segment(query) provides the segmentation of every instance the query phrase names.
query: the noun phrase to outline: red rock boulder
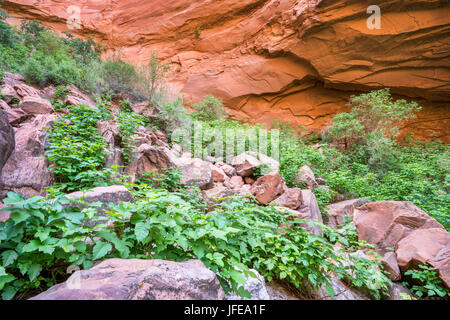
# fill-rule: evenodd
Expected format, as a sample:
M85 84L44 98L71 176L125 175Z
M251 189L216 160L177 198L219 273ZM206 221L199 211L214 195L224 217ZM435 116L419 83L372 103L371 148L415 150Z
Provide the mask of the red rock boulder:
M286 188L285 182L283 178L277 173L272 173L261 177L252 185L251 190L251 194L256 198L259 203L264 205L268 204L277 198L285 192Z

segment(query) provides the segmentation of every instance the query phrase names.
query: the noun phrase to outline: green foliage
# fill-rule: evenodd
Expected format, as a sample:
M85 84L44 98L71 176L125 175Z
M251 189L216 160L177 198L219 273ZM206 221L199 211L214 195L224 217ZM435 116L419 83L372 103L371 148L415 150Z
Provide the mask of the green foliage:
M132 112L125 112L121 111L116 118L117 125L121 134L121 138L122 154L126 164L131 163L135 149L134 143L133 136L136 132L139 126L145 126L149 120L145 117Z
M137 72L134 66L125 62L120 60L118 56L114 56L114 57L102 64L101 71L101 76L104 81L105 87L111 91L115 95L121 96L124 95L134 95L137 93L135 88L138 76Z
M157 116L159 120L156 125L170 134L172 134L174 130L181 128L186 129L190 128L192 124L191 120L184 107L182 98L178 98L170 102L160 103L157 109Z
M325 188L319 188L321 187L313 189L313 192L315 196L319 206L320 210L323 214L324 215L326 211L328 206L332 201L334 199L335 193L333 190Z
M398 123L415 118L414 112L422 110L414 101L409 103L405 100L400 100L394 101L390 94L389 89L383 89L358 96L352 96L350 103L352 110L350 113L342 113L337 115L333 120L333 124L329 130L326 138L338 146L343 146L345 150L356 150L364 155L368 160L368 165L372 168L379 171L390 169L395 169L396 157L394 145L397 143L393 140L399 135Z
M120 103L119 107L120 111L125 112L132 112L131 106L131 102L127 99L128 100L122 100Z
M201 259L209 269L219 273L219 278L225 290L235 290L243 282L242 273L249 275L247 266L255 268L269 281L273 279L283 279L301 289L307 280L315 288L327 283L327 272L338 272L342 277L351 275L355 270L355 266L347 267L342 263L340 256L334 253L333 245L324 238L310 234L299 225L299 220L292 220L292 216L283 214L271 207L261 207L246 199L235 197L230 201L221 203L212 211L206 213L198 209L198 205L191 196L184 193L170 193L166 191L148 190L141 199L134 203L129 203L114 207L109 213L115 222L115 235L111 233L110 238L119 237L122 243L129 243L130 257L162 259L180 261L193 258ZM355 264L362 270L365 265ZM366 284L367 278L359 281ZM238 294L246 295L242 290ZM282 223L289 227L281 227Z
M63 111L65 104L64 102L66 97L70 94L69 88L66 86L61 85L56 87L55 93L52 99L51 98L51 102L54 108L57 112Z
M446 288L441 279L440 280L435 269L431 267L424 265L419 265L420 270L410 270L406 271L404 275L412 277L412 282L418 283L412 285L407 282L402 283L406 286L410 287L410 289L414 294L420 298L427 297L432 297L436 296L443 297L450 297L450 290Z
M4 201L11 213L11 218L6 222L0 222L0 255L1 259L0 272L0 290L3 300L12 299L18 293L37 292L67 278L66 270L69 265L77 265L88 269L93 265L93 261L102 257L96 250L99 242L94 240L103 226L89 227L85 225L86 220L95 221L100 219L95 216L96 208L81 210L68 206L69 200L63 198L52 201L46 200L41 197L34 197L26 200L17 194L10 193ZM94 248L87 240L96 245ZM108 252L102 252L103 256Z
M55 122L48 134L48 143L46 149L47 156L51 164L51 169L57 180L60 189L69 192L86 188L91 187L96 184L98 177L98 173L102 168L104 164L106 155L106 144L97 130L97 123L102 117L101 113L86 106L80 105L78 106L70 106L70 112L62 116L59 121Z
M148 172L142 173L142 175L136 179L136 185L140 190L153 189L161 189L173 192L177 191L181 189L180 183L181 183L182 174L179 168L173 168L172 167L165 169L155 170Z
M155 51L153 51L148 64L140 67L138 71L138 82L137 84L138 88L148 101L159 107L166 103L165 94L165 81L169 66L160 62L158 57Z
M195 111L191 116L196 120L202 121L225 120L227 116L227 113L223 107L222 100L218 99L211 95L207 95L202 101L198 103L193 105L192 107Z

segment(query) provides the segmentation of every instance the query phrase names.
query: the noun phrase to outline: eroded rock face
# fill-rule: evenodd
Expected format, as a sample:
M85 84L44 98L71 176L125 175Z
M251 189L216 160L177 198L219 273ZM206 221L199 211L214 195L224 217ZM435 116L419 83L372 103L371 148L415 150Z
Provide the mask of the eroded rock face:
M376 3L381 9L381 29L367 28L367 3L359 0L231 0L215 1L199 0L194 2L157 0L151 1L67 1L45 0L37 1L9 0L3 2L2 7L15 17L33 17L60 31L75 32L82 36L88 34L111 49L108 53L120 49L124 58L133 63L147 62L154 49L164 59L171 62L176 73L171 82L175 90L184 93L187 99L199 100L205 95L210 93L223 99L234 116L270 123L276 118L297 125L301 124L310 129L319 130L327 125L336 113L347 110L346 102L351 94L389 86L393 93L417 99L424 108L418 119L407 124L406 129L420 136L431 136L434 132L441 138L448 139L448 122L449 80L448 19L450 8L447 0L428 0L412 4L396 0L380 1ZM71 4L81 8L81 30L68 30L67 21L70 15L66 10Z
M12 153L15 147L15 138L14 131L9 122L7 114L2 110L0 110L0 176L4 165ZM1 183L0 186L1 188Z
M131 259L127 260L117 259L109 259L90 269L76 272L64 283L56 285L45 292L29 300L223 300L225 295L214 273L205 267L200 260L192 260L180 263L160 260L145 260Z
M56 115L38 115L33 119L25 123L19 128L15 129L15 149L5 164L1 173L0 180L3 189L0 193L4 195L9 191L16 192L27 198L32 196L41 195L45 195L45 187L50 186L54 181L53 177L48 169L49 163L45 156L45 152L46 130L43 128L50 127L53 122L57 120Z

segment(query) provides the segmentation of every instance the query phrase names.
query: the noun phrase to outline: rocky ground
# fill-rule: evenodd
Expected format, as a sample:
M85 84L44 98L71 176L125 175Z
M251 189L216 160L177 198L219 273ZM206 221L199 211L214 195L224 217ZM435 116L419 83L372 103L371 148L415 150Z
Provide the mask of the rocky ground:
M258 154L241 154L228 163L212 158L205 160L194 158L177 145L170 146L164 133L141 127L134 137L136 156L122 171L133 179L144 173L156 169L179 167L182 173L181 184L200 187L205 203L214 203L234 194L242 194L256 199L260 205L274 205L281 211L289 211L301 219L317 221L336 228L346 219L354 220L359 239L375 245L377 251L384 259L383 264L394 284L391 290L391 299L401 299L400 293L409 292L399 282L406 271L426 263L438 271L441 280L450 288L450 235L442 225L410 202L372 202L368 199L355 199L332 204L324 218L312 190L316 188L326 188L326 181L315 177L311 169L305 166L300 168L297 179L305 184L307 189L288 188L284 180L278 173L279 165L274 159ZM157 260L127 260L113 259L98 263L93 269L77 272L66 282L55 286L32 299L224 299L225 295L214 273L206 268L201 261L189 261L181 263ZM5 96L0 102L0 199L4 198L7 192L13 191L27 197L38 195L45 196L45 188L53 184L54 180L45 156L46 132L59 115L53 108L50 102L55 90L51 87L39 90L25 84L20 75L6 73L1 85L1 90ZM87 192L76 192L66 196L72 199L82 198L87 202L119 203L135 201L126 187L117 185L97 188ZM297 299L300 297L277 283L265 283L263 277L248 279L246 287L256 299ZM119 143L119 131L114 121L99 122L98 129L108 144L111 155L108 160L108 165L123 165ZM365 293L356 291L335 277L332 284L337 299L344 300L369 299ZM81 103L95 108L95 103L89 97L72 87L64 102L68 105ZM131 108L138 113L148 113L150 109L134 104ZM320 226L313 227L305 225L308 231L318 235L323 234ZM255 170L263 164L269 169L261 176L255 176ZM318 294L318 299L331 299L324 288ZM9 218L8 212L2 212L0 217L4 221Z

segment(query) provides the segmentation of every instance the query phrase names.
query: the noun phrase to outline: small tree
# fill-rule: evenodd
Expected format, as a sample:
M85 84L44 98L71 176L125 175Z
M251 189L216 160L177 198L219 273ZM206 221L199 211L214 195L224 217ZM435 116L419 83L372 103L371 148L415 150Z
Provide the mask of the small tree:
M368 163L372 168L382 170L395 165L395 139L399 133L398 124L404 121L412 119L416 117L415 113L422 108L415 102L408 102L405 100L398 100L394 101L388 89L384 89L357 96L352 96L349 105L353 107L350 113L341 113L334 117L332 126L328 130L327 138L333 143L347 150L357 151L368 159Z
M333 123L328 132L328 136L331 141L348 149L358 145L366 145L369 137L374 134L381 135L390 139L395 139L399 133L398 124L404 121L411 120L417 116L413 113L422 110L416 102L408 102L405 100L400 100L394 101L390 93L388 88L356 96L352 96L349 105L353 107L351 113L343 113L339 114L333 119Z
M166 76L169 66L159 62L159 59L155 51L154 51L151 56L150 60L148 64L141 67L139 71L139 85L141 90L149 101L154 104L159 105L163 94L165 83Z

